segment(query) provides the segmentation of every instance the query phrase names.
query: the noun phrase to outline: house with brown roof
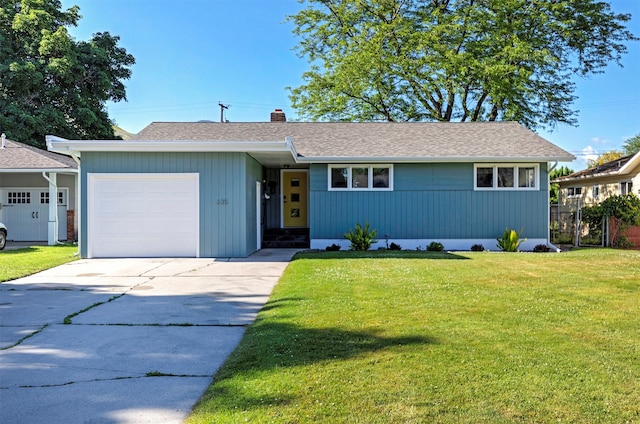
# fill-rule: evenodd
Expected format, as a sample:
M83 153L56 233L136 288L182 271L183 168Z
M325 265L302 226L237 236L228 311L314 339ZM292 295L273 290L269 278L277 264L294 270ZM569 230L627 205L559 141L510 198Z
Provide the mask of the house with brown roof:
M616 195L636 194L640 196L640 152L627 156L552 180L559 185L558 203L563 210L575 211L580 206L591 206L597 204L610 197Z
M597 205L611 196L633 194L640 196L640 151L634 155L627 156L555 179L551 182L557 183L559 187L558 196L558 215L573 218L560 220L560 231L565 233L570 232L575 232L575 212L582 208ZM632 227L627 230L626 235L630 242L637 247L640 246L640 227ZM581 232L586 233L588 229L582 228Z
M35 147L15 141L9 140L2 133L2 143L0 147L0 219L8 228L8 241L47 241L51 246L59 241L74 241L76 225L75 212L77 208L77 187L78 165L71 157L39 149ZM50 198L55 198L56 202L50 202Z
M130 140L67 140L52 136L47 137L49 151L70 155L80 159L80 251L83 257L152 256L221 257L246 256L263 247L281 246L323 249L333 243L349 248L343 235L359 223L377 229L378 241L374 248L395 242L405 249L425 248L432 240L442 243L447 250L469 250L473 244L483 244L486 249L496 249L496 239L507 227L523 231L525 249L549 242L548 179L550 163L573 160L573 156L516 122L418 123L287 122L282 111L275 109L268 123L154 122Z

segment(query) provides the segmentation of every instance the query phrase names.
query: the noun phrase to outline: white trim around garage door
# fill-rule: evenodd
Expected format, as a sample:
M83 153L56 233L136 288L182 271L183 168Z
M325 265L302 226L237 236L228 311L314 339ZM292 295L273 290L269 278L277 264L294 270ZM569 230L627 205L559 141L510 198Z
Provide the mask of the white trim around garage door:
M199 173L89 173L87 188L87 254L88 258L103 257L199 257Z

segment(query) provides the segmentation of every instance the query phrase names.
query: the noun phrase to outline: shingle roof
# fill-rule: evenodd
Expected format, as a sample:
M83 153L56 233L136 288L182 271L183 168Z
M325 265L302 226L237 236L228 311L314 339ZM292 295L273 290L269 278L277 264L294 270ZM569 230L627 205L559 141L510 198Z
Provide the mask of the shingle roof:
M583 170L572 173L572 174L554 179L553 182L559 182L572 181L591 178L611 176L620 173L623 167L633 160L637 163L640 158L640 152L634 155L630 155Z
M71 157L39 149L38 148L14 141L6 140L6 146L4 149L0 148L0 171L5 170L40 170L66 170L77 169L77 164Z
M290 136L297 151L301 156L321 158L373 158L377 157L402 159L413 158L436 159L491 158L508 160L533 158L543 160L572 160L574 156L516 122L476 122L462 123L424 122L402 123L290 122L240 123L185 122L154 122L134 136L132 140L183 141L281 141Z

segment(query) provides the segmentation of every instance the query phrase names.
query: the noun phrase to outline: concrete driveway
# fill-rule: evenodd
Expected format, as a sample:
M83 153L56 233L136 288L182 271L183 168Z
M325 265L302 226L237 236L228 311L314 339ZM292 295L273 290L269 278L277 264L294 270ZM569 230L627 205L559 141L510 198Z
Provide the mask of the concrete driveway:
M180 423L211 382L212 377L241 339L247 325L253 322L296 250L266 249L244 259L105 259L83 260L63 265L26 278L0 284L0 423Z

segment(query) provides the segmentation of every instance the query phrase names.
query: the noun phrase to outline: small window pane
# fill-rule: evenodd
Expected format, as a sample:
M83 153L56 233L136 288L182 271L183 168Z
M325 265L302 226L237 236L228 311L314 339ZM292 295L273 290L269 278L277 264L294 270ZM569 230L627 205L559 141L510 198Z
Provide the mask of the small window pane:
M514 171L513 167L504 168L498 167L498 187L514 187Z
M519 167L518 170L518 183L519 187L534 188L535 186L535 168L531 167L525 167L527 168Z
M477 187L486 188L493 188L493 167L478 167L476 170L476 183Z
M368 188L368 180L369 168L357 168L353 167L352 170L352 188L356 189L361 188Z
M575 195L581 195L582 193L582 187L576 187L575 190Z
M347 168L331 168L331 188L347 188L347 178L348 172Z
M373 186L379 188L390 188L389 181L389 168L373 168Z

